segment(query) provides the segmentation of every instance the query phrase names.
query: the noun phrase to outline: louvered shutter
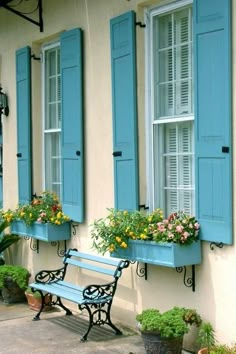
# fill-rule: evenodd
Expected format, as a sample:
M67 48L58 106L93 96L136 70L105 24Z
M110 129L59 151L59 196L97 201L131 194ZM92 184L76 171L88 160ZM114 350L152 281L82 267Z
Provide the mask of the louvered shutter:
M31 156L32 152L31 141L31 59L30 57L31 51L30 47L25 47L16 51L16 83L17 105L17 135L18 179L18 200L20 204L24 204L30 202L32 197L32 163Z
M77 28L63 33L60 38L61 42L61 70L62 90L61 94L62 98L62 181L63 185L62 192L62 199L63 211L75 221L80 222L84 221L84 156L83 135L83 78L82 71L82 30Z
M194 60L195 94L195 116L196 170L196 213L201 226L201 236L203 240L232 244L232 229L233 225L232 212L233 205L232 200L232 143L231 138L232 130L231 101L232 91L231 87L232 69L231 64L232 54L231 50L232 46L231 39L232 30L231 25L231 0L194 0L194 30L195 56Z
M138 155L137 120L137 110L136 91L137 87L136 80L136 53L135 12L129 12L110 20L111 47L112 88L112 93L113 133L113 141L114 173L114 186L115 208L120 209L125 209L134 210L138 209L139 203Z

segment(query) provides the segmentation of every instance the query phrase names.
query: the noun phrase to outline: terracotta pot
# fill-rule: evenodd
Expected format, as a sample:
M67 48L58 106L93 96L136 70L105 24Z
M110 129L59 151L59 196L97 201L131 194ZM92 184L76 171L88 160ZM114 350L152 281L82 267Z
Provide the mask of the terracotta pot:
M203 348L199 350L198 353L199 354L208 354L208 349L207 348Z
M31 309L35 311L39 311L41 307L41 297L37 297L30 293L25 292L25 295L27 299L28 303L28 304L30 308ZM50 304L49 306L50 301L50 297L51 296L47 295L45 297L45 303L43 311L49 311L51 308Z

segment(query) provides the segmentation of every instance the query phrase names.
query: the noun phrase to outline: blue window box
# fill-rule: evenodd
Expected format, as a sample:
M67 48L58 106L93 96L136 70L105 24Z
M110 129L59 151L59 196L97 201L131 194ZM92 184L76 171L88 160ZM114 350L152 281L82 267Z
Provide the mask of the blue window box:
M18 220L20 221L13 221L11 225L11 232L20 236L26 236L34 238L40 240L48 242L55 241L69 240L71 236L70 223L70 222L63 223L62 225L57 225L49 223L40 223L36 222L29 226L24 223L25 222Z
M169 267L181 267L183 266L200 264L202 259L201 252L201 242L199 241L195 242L190 245L181 245L174 243L157 243L153 241L131 240L129 242L128 248L124 249L120 249L110 254L113 257L136 261L151 264Z

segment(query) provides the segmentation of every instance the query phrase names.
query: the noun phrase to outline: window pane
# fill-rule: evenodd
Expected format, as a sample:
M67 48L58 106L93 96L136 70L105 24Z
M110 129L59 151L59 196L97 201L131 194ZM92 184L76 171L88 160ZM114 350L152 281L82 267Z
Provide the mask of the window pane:
M154 125L154 151L155 179L154 183L157 189L155 194L160 196L156 199L157 204L155 207L160 206L160 201L163 203L166 215L179 210L183 210L188 213L194 213L194 205L193 201L194 195L194 174L193 139L193 121L188 122L182 122L158 125Z
M44 103L45 101L45 121L44 125L45 129L44 134L45 170L45 188L50 191L54 191L60 198L61 194L61 88L60 65L60 50L58 46L49 49L45 49L44 54L45 76L44 80L45 96Z
M61 160L60 137L60 133L48 133L46 134L45 135L45 174L46 186L46 190L53 191L60 195L61 183Z
M193 113L192 96L192 29L191 8L186 8L169 14L165 14L160 16L156 16L153 21L153 48L154 98L155 102L154 119L164 118L171 116L189 115Z

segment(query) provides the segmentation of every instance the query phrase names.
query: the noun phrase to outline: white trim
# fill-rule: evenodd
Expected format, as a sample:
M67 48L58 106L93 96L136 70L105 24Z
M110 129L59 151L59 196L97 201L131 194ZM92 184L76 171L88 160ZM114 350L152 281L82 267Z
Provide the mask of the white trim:
M190 5L193 3L193 0L179 0L179 1L171 3L166 5L162 5L154 8L149 11L151 17L152 16L163 14L167 12L170 12L182 7Z
M149 207L149 211L153 210L155 205L154 200L155 197L154 192L154 173L153 150L153 145L154 141L153 134L153 125L157 124L189 121L194 119L194 115L167 117L156 120L153 119L154 115L153 98L154 93L152 88L154 87L153 82L154 75L152 75L153 65L153 58L151 54L153 52L152 48L153 42L153 20L154 16L170 12L175 10L192 4L194 0L180 0L172 3L167 4L156 7L150 8L146 8L144 14L146 27L145 36L145 110L146 132L146 203Z

